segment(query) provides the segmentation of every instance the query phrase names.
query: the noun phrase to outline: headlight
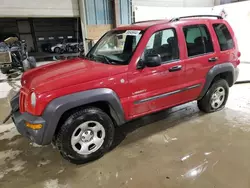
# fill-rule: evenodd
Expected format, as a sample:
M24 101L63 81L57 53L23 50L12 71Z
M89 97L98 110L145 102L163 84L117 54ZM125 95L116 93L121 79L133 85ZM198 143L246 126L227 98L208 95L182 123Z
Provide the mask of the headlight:
M34 108L36 104L36 94L33 92L31 95L31 104Z

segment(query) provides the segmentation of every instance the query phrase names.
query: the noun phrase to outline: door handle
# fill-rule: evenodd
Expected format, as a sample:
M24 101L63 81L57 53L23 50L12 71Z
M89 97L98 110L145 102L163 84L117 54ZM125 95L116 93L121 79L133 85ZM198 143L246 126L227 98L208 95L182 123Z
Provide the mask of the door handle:
M211 62L216 62L218 59L218 57L211 57L213 58L209 58L208 61Z
M171 72L178 71L182 69L182 66L180 65L176 65L178 66L174 66L170 68L169 67L169 72Z

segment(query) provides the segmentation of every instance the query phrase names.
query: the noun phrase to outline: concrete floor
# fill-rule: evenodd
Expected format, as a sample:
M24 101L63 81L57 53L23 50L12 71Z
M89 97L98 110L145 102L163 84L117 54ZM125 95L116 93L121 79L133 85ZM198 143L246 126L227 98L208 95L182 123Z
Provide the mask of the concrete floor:
M135 188L142 187L201 188L237 188L250 187L250 152L249 148L250 134L250 84L234 85L230 90L230 95L226 109L212 114L202 114L197 108L195 102L184 105L139 119L125 125L118 129L118 133L113 150L97 161L84 165L76 166L64 160L53 146L40 147L36 145L19 135L11 121L6 124L0 126L0 188L9 188L23 187L28 188L55 188L106 187L110 188L127 187ZM19 82L14 80L0 83L0 122L9 113L8 99L18 90Z

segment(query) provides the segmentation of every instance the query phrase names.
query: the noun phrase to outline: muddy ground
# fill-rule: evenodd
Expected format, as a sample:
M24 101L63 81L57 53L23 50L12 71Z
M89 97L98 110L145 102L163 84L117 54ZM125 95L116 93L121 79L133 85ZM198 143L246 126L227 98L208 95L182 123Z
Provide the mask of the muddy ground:
M40 147L32 143L18 134L11 120L0 126L0 188L14 188L18 187L33 188L77 188L83 187L87 188L104 187L110 188L127 187L135 188L142 187L201 188L246 188L250 186L250 89L250 84L234 85L230 90L229 102L224 110L211 114L203 114L197 108L194 102L138 119L121 127L113 149L102 158L97 161L84 165L73 165L63 159L55 148L51 146ZM9 113L8 99L17 92L19 85L18 76L0 83L0 122Z

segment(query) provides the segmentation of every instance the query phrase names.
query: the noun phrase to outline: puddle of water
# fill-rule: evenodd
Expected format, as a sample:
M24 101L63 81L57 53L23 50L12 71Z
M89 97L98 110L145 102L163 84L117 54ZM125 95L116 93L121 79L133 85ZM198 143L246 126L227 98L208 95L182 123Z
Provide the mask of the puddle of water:
M69 188L69 187L66 183L66 185L59 184L59 183L58 179L49 179L51 180L47 180L44 184L44 188Z
M9 160L12 160L16 158L21 152L22 154L22 151L18 150L11 150L13 149L10 150L0 151L0 165L6 164L5 163L7 159Z
M8 168L5 169L0 172L0 179L1 179L6 175L11 172L18 172L24 169L24 165L28 162L26 161L19 160L15 160L11 162L12 167Z
M52 160L42 160L41 162L40 160L37 166L38 167L44 166L52 162L50 161Z
M205 162L195 167L188 171L183 175L182 176L182 177L190 179L194 179L193 180L197 178L199 176L207 169L208 165L208 161L205 161Z
M20 135L17 130L14 124L15 123L10 123L12 124L2 125L0 127L0 140L4 140L6 139L10 140L14 137L18 135Z

